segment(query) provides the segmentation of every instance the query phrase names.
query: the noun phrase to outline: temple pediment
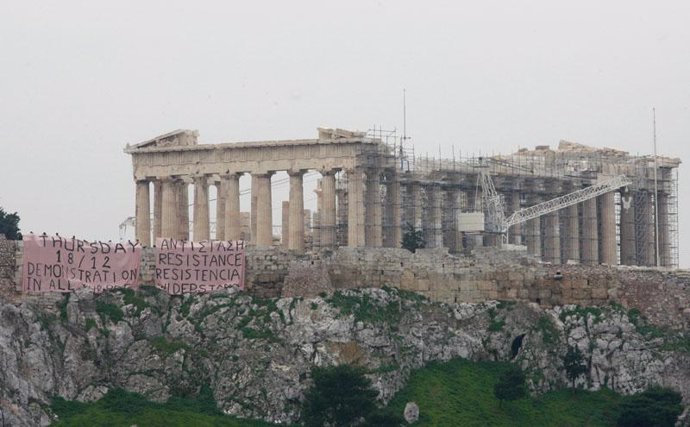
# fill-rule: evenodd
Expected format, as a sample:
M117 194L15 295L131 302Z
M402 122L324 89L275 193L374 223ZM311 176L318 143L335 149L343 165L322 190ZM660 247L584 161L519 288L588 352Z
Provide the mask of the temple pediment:
M197 130L179 129L137 144L133 146L128 146L128 150L145 148L164 147L193 146L198 144L198 136L199 134Z

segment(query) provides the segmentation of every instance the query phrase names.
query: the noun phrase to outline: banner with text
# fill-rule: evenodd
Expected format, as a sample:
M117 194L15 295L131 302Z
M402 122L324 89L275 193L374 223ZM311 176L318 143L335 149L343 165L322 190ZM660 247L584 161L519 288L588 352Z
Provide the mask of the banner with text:
M27 292L70 292L83 287L92 288L94 292L99 293L108 289L124 287L137 287L139 283L139 273L141 254L141 245L130 241L118 243L82 240L57 236L37 235L30 234L23 237L22 289Z
M155 250L156 259L155 280L156 286L174 295L193 293L203 293L233 287L244 289L245 260L244 241L204 241L196 242L157 238Z

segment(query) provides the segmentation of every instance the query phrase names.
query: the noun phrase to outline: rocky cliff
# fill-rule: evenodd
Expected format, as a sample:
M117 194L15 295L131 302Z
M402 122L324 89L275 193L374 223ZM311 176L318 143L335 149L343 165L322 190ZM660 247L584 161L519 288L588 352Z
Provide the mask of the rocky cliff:
M430 301L414 293L389 288L346 290L309 298L260 299L235 291L197 296L173 297L145 286L139 291L117 291L95 296L86 290L65 297L53 306L28 302L14 304L0 300L0 405L4 422L14 425L47 425L52 417L48 406L53 396L82 400L96 400L111 388L120 387L146 395L152 400L164 400L173 395L195 395L203 384L209 384L220 407L227 413L276 421L295 421L299 416L300 401L309 384L312 366L354 362L366 367L384 403L404 384L409 372L433 360L447 360L458 356L476 360L515 360L526 372L535 393L567 384L561 361L569 345L581 348L589 371L576 382L588 388L608 387L624 393L636 392L656 383L679 389L687 402L690 396L690 341L680 332L649 324L636 311L613 305L601 308L559 307L545 309L531 303L501 302L447 304Z

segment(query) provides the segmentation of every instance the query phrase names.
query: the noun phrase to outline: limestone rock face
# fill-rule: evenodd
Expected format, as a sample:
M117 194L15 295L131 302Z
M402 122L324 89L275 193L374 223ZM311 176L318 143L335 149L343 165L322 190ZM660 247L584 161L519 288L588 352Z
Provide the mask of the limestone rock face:
M84 401L100 399L108 390L119 387L142 394L151 400L164 401L171 396L197 394L202 385L209 385L220 408L226 413L278 422L293 422L299 419L301 400L311 384L311 368L349 362L366 367L382 402L386 402L404 385L409 373L431 361L445 361L459 356L474 360L512 360L524 369L533 393L567 385L561 362L569 346L581 349L589 372L576 380L576 385L595 390L605 386L624 393L638 392L655 383L681 390L686 400L690 397L690 358L680 338L661 331L616 307L586 309L570 306L543 309L534 304L500 302L449 304L433 303L413 293L392 289L345 290L311 298L258 299L234 290L209 295L172 297L147 287L138 292L116 291L97 296L84 292L71 294L55 305L15 304L0 300L0 408L7 424L23 426L48 425L54 418L48 407L53 396Z

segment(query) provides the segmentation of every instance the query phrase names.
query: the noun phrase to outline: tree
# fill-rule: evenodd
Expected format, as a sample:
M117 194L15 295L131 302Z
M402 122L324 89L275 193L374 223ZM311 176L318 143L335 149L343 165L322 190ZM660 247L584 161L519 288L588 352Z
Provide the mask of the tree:
M501 403L505 400L512 401L524 397L526 394L525 379L525 375L518 367L511 365L509 369L504 372L499 378L498 382L494 385L494 395Z
M587 371L587 367L584 362L584 358L582 353L578 347L569 346L568 350L563 359L564 367L566 375L571 382L573 389L575 386L575 380Z
M18 224L20 220L20 218L17 213L7 213L0 206L0 234L4 234L7 239L12 240L21 240L22 236L19 230Z
M426 243L423 238L423 234L421 230L416 230L412 224L406 223L405 227L405 231L403 235L403 239L401 243L402 247L414 253L417 249L424 248Z
M325 425L340 426L353 426L373 414L376 409L375 399L378 394L371 386L371 381L365 377L362 369L347 365L341 365L327 368L313 368L312 373L314 385L306 392L302 415L303 420L307 426L321 426Z
M616 424L620 427L657 427L674 426L678 417L682 411L681 401L682 397L679 393L671 389L655 386L641 393L626 397L619 407L620 414Z

